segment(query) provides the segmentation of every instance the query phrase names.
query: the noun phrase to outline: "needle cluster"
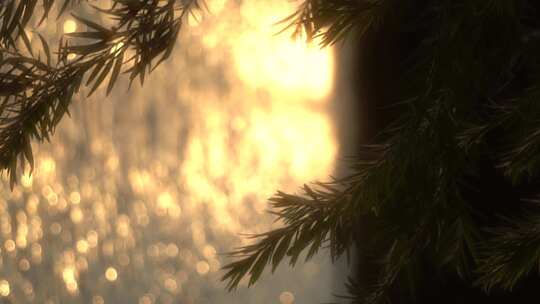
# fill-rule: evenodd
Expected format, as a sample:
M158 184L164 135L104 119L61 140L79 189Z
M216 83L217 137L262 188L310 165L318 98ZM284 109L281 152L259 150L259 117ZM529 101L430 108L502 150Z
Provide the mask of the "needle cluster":
M353 277L347 285L352 303L415 303L439 281L441 287L448 278L458 278L462 285L487 293L495 290L510 291L538 273L540 257L540 224L538 209L540 161L540 21L540 6L534 1L479 1L307 0L302 3L297 13L287 19L298 32L307 34L308 38L320 38L324 46L342 41L382 35L390 22L407 44L407 53L403 54L395 68L400 77L397 85L391 87L398 99L388 101L396 117L363 152L350 162L352 175L324 184L317 183L312 187L305 186L298 196L279 192L271 199L273 212L284 227L256 236L256 242L231 253L237 260L225 267L230 289L234 289L245 275L254 284L267 264L273 267L287 256L294 265L301 251L307 251L308 260L320 247L329 246L334 259L353 248L360 248L376 267L361 284ZM357 230L371 224L371 235L360 240Z
M82 3L77 0L56 1L52 0L11 0L0 6L0 168L7 171L13 184L17 181L18 167L24 169L25 160L33 166L31 141L35 138L39 141L48 140L65 114L69 114L69 108L74 96L83 86L88 88L87 96L91 95L105 83L107 95L111 92L120 74L128 74L131 82L138 78L142 86L145 76L171 55L179 32L187 16L193 10L201 8L199 2L192 0L181 1L173 0L112 0L109 8L104 8L91 5L105 17L112 21L113 26L106 26L76 15L72 15L87 29L79 32L65 34L60 40L57 49L52 51L46 39L39 31L35 32L42 44L39 50L34 49L29 38L28 29L33 17L38 17L38 25L48 18L54 5L60 5L59 14L63 14L71 7ZM43 13L37 16L38 6Z

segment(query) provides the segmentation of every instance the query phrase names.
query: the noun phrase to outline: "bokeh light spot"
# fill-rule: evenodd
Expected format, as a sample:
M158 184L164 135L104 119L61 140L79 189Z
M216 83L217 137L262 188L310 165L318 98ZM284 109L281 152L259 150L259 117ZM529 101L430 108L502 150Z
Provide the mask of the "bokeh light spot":
M208 262L204 261L198 261L196 265L196 270L200 275L204 275L208 273L210 269Z
M102 297L98 295L94 296L92 300L92 304L104 304L105 302L103 298L104 297Z
M6 280L0 280L0 296L5 297L9 296L10 292L10 285L8 281Z
M63 30L65 34L72 33L76 31L77 29L77 25L75 21L70 19L69 19L65 21L63 25Z
M293 304L295 300L294 294L292 292L288 291L285 291L280 294L279 299L281 304Z
M118 276L117 270L113 267L108 267L105 272L105 276L108 281L113 282L117 280Z
M89 245L87 241L83 239L79 240L78 240L76 244L77 251L84 254L87 253L88 249L89 249Z

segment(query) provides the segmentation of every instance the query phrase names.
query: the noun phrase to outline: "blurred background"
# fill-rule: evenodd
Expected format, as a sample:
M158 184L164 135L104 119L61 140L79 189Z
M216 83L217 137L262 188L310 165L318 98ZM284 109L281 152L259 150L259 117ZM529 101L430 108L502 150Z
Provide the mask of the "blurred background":
M294 192L303 184L335 174L340 140L335 99L344 97L335 93L334 50L291 38L291 31L279 33L285 25L276 23L293 13L298 3L285 0L259 1L207 0L208 11L193 14L183 28L173 55L149 76L142 88L136 81L128 91L128 79L121 79L109 97L102 91L86 99L84 89L70 108L71 116L64 119L50 143L35 145L36 167L32 175L26 173L11 192L5 174L0 189L0 303L136 303L140 304L163 303L318 303L330 301L342 278L324 250L312 260L291 269L286 262L272 275L266 271L259 283L248 289L244 281L237 292L226 293L219 268L230 260L222 254L251 241L240 234L260 233L279 226L266 211L268 198L278 190ZM65 33L86 29L66 13L57 21L52 17L35 30L54 39ZM95 10L83 4L74 11L91 20L107 23ZM35 34L32 43L40 44Z

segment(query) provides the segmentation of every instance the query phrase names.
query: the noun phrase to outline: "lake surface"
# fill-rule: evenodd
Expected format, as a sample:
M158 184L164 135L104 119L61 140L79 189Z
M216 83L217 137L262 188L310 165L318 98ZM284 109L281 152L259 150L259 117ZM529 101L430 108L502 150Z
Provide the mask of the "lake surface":
M332 266L324 251L310 262L300 263L292 270L285 262L273 275L265 273L259 283L247 290L245 281L235 293L225 293L219 268L230 260L222 254L251 241L239 235L263 232L280 226L267 212L267 199L278 190L293 192L305 183L324 179L334 172L338 146L330 110L334 64L333 51L292 39L289 32L277 34L284 26L275 24L294 11L294 3L287 1L236 1L217 0L208 2L210 13L195 14L186 21L173 55L148 77L143 87L136 83L128 90L126 78L119 82L109 97L102 90L87 99L84 90L71 106L71 118L65 117L50 143L35 145L36 168L33 173L22 176L19 184L10 192L6 176L0 189L0 302L9 300L13 303L239 303L318 303L330 300L333 286ZM54 38L63 33L85 30L67 15L56 21L51 19L37 30ZM100 17L90 8L83 7L77 12L98 22Z

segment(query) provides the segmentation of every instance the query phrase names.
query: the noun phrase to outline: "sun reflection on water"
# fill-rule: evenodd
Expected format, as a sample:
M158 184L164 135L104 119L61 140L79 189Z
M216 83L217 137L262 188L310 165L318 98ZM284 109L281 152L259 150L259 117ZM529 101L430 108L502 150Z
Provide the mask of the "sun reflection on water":
M104 92L97 92L96 100L77 100L72 118L63 121L51 144L35 145L36 167L32 175L22 175L20 184L10 191L5 175L0 197L0 295L18 303L213 303L254 303L255 299L293 303L297 297L296 292L317 281L323 287L326 283L317 275L322 265L308 262L300 273L281 277L273 290L269 287L229 296L224 295L219 269L227 260L220 254L246 241L237 234L263 232L277 225L266 212L267 200L276 190L295 191L302 183L326 177L333 169L336 145L326 105L332 86L333 60L331 50L291 39L288 33L276 34L280 29L275 23L294 11L294 3L287 1L237 1L215 0L207 2L210 12L191 22L180 38L180 42L170 60L152 74L143 88L135 87L126 93L126 84L121 82L108 100L103 100ZM66 18L59 31L72 32L79 28L73 19Z

